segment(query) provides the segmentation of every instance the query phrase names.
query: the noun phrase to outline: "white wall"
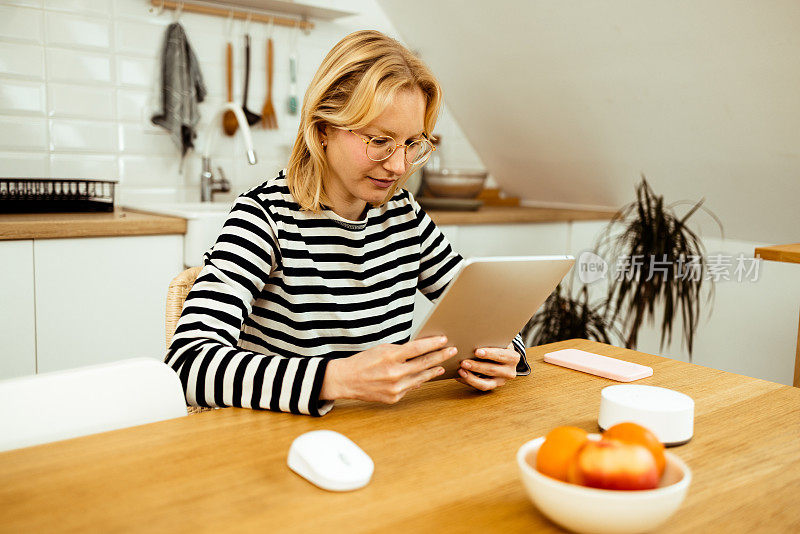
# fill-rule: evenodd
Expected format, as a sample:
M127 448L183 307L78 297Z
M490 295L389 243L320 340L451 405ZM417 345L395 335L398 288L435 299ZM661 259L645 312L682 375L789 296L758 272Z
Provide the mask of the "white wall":
M404 39L422 53L440 79L452 111L485 164L503 188L538 204L618 207L634 198L634 184L644 172L658 193L672 200L707 198L706 205L722 218L728 238L776 244L798 242L800 183L800 61L800 2L789 0L758 2L744 0L559 2L550 0L502 0L475 2L410 0L405 2L379 1Z
M14 0L0 5L0 176L39 176L120 179L122 199L199 197L199 156L188 157L181 175L177 150L164 131L150 123L155 100L158 60L164 30L173 18L169 11L157 17L149 12L149 0ZM274 175L285 164L300 121L287 113L288 59L292 29L277 26L274 31L275 78L272 86L280 130L253 130L259 165L247 166L239 137L222 139L215 151L215 165L222 165L234 186L232 196ZM358 14L331 22L313 21L317 26L307 35L297 32L299 94L301 101L307 85L327 51L345 35L359 29L379 29L397 38L396 32L374 1L341 0L318 3ZM225 49L227 20L217 17L184 13L180 19L198 56L210 96L201 106L202 128L225 98ZM249 108L260 113L265 97L265 43L267 28L265 24L250 24L253 43ZM453 118L444 111L438 127L447 143L448 163L464 167L483 167ZM234 99L240 103L243 80L243 21L234 22ZM202 147L202 133L195 146Z

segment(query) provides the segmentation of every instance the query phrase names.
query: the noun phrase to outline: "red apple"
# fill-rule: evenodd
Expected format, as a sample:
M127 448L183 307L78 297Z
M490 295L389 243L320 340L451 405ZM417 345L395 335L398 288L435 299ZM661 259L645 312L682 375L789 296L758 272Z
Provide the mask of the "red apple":
M567 481L585 486L603 489L626 490L643 490L657 487L659 480L659 472L653 455L645 446L608 439L602 439L598 441L588 441L579 451L569 466Z

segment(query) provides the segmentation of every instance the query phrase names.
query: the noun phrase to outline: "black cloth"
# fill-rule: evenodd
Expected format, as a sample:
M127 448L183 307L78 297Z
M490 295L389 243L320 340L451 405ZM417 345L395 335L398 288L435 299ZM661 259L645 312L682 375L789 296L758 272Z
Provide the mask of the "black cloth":
M196 136L196 127L200 118L198 104L204 100L207 92L198 61L190 45L184 29L178 22L169 25L165 35L161 58L161 110L150 118L153 123L168 130L173 141L180 150L183 159L189 149L194 148L193 142Z

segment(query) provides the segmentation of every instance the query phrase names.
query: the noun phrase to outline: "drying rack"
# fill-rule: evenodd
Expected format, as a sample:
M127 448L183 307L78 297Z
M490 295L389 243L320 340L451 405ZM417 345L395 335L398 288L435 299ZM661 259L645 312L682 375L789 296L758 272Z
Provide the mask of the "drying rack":
M38 213L61 212L113 212L116 180L101 180L77 178L24 178L0 177L0 213Z

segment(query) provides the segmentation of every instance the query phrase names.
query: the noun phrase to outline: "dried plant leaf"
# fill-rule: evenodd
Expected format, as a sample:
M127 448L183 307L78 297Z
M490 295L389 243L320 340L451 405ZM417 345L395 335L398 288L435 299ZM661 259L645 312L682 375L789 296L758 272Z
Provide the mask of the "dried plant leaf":
M628 276L616 277L609 284L607 306L602 316L611 324L622 324L626 348L636 348L638 333L645 320L653 322L658 309L663 310L660 346L671 342L673 321L679 314L683 325L683 339L691 356L702 303L701 292L706 271L705 249L699 237L686 225L686 221L701 207L706 199L700 199L681 219L676 215L672 205L665 207L663 197L655 195L642 174L642 181L637 187L635 202L625 206L616 213L595 246L595 253L606 258L645 258L642 264L631 265ZM687 259L695 256L699 257L699 276L697 280L678 276L677 261L681 258ZM713 283L709 283L706 303L712 305L714 296ZM665 263L665 272L656 269L653 260ZM722 229L719 219L703 207L714 219ZM615 236L614 229L623 226L623 231Z
M615 325L608 323L601 312L605 305L605 301L594 304L589 303L588 288L584 286L577 298L572 298L569 289L562 295L563 287L560 283L543 305L542 309L530 319L521 332L527 346L535 346L574 338L591 339L613 345L611 333L619 339L623 337Z

